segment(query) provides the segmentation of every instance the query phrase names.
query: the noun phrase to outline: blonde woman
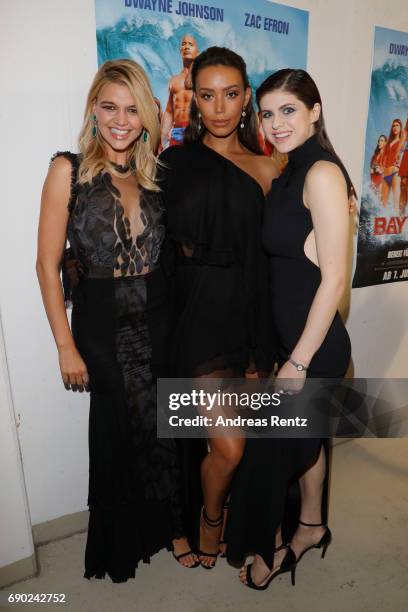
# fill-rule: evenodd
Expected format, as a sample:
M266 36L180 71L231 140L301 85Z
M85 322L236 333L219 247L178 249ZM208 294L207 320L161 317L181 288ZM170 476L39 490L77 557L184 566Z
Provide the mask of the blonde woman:
M37 271L46 311L57 347L62 378L65 386L74 390L90 389L89 444L89 525L85 559L85 577L103 578L107 572L114 582L123 582L134 575L139 561L148 562L150 556L164 547L172 548L182 564L191 567L198 564L184 537L177 484L179 480L177 453L172 440L156 440L155 382L158 375L166 375L170 316L167 283L159 258L164 238L164 228L156 178L156 152L160 137L157 108L145 73L135 62L128 60L105 62L97 72L89 92L79 142L80 154L59 153L54 156L44 185L39 228ZM59 274L61 259L67 238L82 270L81 280L73 290L72 334L68 324Z

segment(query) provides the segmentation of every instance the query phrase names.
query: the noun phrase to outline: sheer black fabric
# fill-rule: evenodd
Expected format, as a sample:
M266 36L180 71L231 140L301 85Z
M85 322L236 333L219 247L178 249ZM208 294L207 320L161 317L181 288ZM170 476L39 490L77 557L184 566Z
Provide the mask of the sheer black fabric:
M332 162L340 167L350 188L350 180L341 162L319 145L314 135L301 146L289 154L289 162L281 176L273 181L271 190L267 197L263 229L263 243L269 255L270 281L272 304L271 313L275 322L278 344L278 360L281 366L291 353L304 329L310 308L321 281L320 269L305 255L304 244L313 227L311 212L303 205L303 188L307 172L316 161L323 160ZM238 565L242 564L246 556L252 553L259 553L270 567L273 563L273 552L276 530L281 524L285 541L290 541L298 522L300 507L299 489L297 483L298 477L316 462L323 442L329 464L329 440L299 439L250 439L247 444L243 459L234 479L227 524L228 558L231 563ZM350 359L350 339L338 312L323 343L312 359L308 372L308 377L336 379L345 375ZM328 470L322 499L322 521L327 519ZM329 409L327 401L324 408Z
M264 198L260 185L253 178L230 161L202 143L168 148L161 156L162 169L161 186L163 190L167 219L168 234L175 246L175 280L176 320L172 346L172 367L175 375L189 377L205 375L217 371L228 371L238 375L242 374L252 361L258 370L269 371L273 363L275 346L270 314L267 275L267 261L260 242L260 235Z
M132 223L126 215L119 188L108 173L98 174L91 183L80 185L74 180L79 160L71 154L62 153L73 163L72 195L69 208L68 237L72 251L81 264L83 273L80 282L72 291L72 330L76 345L88 368L91 394L89 421L89 525L85 559L85 577L103 578L107 572L114 582L122 582L134 576L139 561L149 562L150 556L164 547L171 548L171 539L185 535L182 502L180 457L174 440L156 439L156 378L169 375L169 345L172 320L169 282L159 260L164 239L163 211L157 193L141 190L139 199L128 203L126 209L133 206Z
M171 357L171 372L176 377L195 377L215 374L221 377L241 376L250 365L260 371L269 371L274 360L275 345L271 323L267 276L267 260L260 241L260 236L264 199L261 187L252 177L225 158L202 143L168 148L161 156L160 183L167 222L167 242L166 261L173 271L174 311ZM182 463L184 496L189 492L189 498L183 506L185 523L188 528L191 542L197 543L201 494L200 483L200 464L207 452L205 439L177 440Z

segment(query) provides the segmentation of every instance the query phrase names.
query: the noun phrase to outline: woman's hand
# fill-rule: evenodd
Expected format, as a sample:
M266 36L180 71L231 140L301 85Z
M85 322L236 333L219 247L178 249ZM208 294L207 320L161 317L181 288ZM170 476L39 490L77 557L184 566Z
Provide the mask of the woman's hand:
M80 391L87 390L89 383L89 378L87 369L85 364L74 344L58 348L59 358L59 363L63 382L67 389L71 388L74 391L78 390Z
M286 361L279 370L276 376L276 384L278 391L281 390L287 393L297 393L301 392L304 386L306 377L306 370L298 371L293 364L288 361Z

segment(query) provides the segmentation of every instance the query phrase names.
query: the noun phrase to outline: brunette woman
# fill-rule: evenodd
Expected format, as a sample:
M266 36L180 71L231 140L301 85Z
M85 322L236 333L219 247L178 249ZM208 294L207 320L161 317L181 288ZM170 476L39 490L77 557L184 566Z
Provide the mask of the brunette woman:
M383 134L378 137L377 145L374 152L370 162L370 176L372 189L378 194L382 193L381 192L382 185L384 178L384 152L387 142L387 137Z
M387 143L384 150L383 162L384 170L384 179L382 184L381 197L382 204L385 208L388 203L389 194L392 190L393 201L395 213L399 216L400 206L400 185L401 179L399 174L400 166L400 157L403 141L402 121L398 118L393 120Z
M242 375L252 362L257 370L269 370L273 359L273 350L268 330L270 322L265 256L261 247L260 234L264 197L277 173L275 162L261 155L257 126L245 64L240 56L225 48L211 47L195 58L191 73L194 92L184 146L169 148L160 156L166 170L162 185L168 222L168 233L176 248L176 326L173 340L172 359L174 376L197 378L226 378ZM196 458L201 452L201 471L204 505L201 516L199 540L199 559L204 568L213 568L218 552L223 519L223 507L234 471L241 458L244 445L243 439L223 437L209 439L210 452L199 446L200 441L189 440Z
M408 114L407 119L405 125L403 137L402 154L400 167L399 171L400 181L401 181L400 188L400 208L399 212L400 216L404 216L408 202Z
M288 154L289 162L280 177L274 181L267 199L263 229L263 245L268 252L272 301L271 315L274 319L279 345L279 363L278 380L284 388L285 379L294 379L301 387L306 377L336 379L344 376L350 360L350 340L337 309L346 284L348 252L350 179L328 138L325 128L320 95L312 78L303 70L288 69L279 71L264 81L256 93L264 134L279 152ZM249 439L242 462L234 480L227 525L228 557L233 564L241 564L248 554L255 554L254 562L242 568L240 578L243 583L255 589L265 589L274 577L291 570L293 585L296 565L305 552L314 547L323 548L323 555L331 540L331 534L326 522L324 482L326 471L326 453L321 439ZM301 503L299 511L285 504L290 484L299 478ZM297 512L298 527L284 530L288 512Z

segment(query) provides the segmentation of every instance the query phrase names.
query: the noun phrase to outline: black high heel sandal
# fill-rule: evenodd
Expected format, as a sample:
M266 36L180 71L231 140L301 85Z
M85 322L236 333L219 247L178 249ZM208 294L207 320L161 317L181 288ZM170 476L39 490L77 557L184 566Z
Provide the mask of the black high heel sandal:
M326 551L329 545L332 541L332 534L328 526L322 523L318 524L309 524L299 520L299 524L308 527L317 527L324 526L326 530L325 532L317 544L314 544L308 547L302 552L297 560L298 564L304 554L313 548L323 548L321 557L322 559L325 557Z
M229 508L229 503L227 500L224 504L223 509L223 524L224 522L223 528L225 531L225 515ZM227 542L224 538L224 532L223 535L219 542L219 545L225 545L228 543ZM219 554L220 558L226 558L226 552L225 552L220 549Z
M181 563L180 564L180 559L189 555L191 555L196 554L191 550L187 551L187 552L176 555L172 550L172 554L175 560L183 567L190 569L198 567L201 563L197 560L193 565L185 565Z
M209 518L204 507L202 509L202 518L207 525L211 527L219 527L223 522L223 512L220 517L214 520ZM215 568L217 558L219 554L219 550L217 553L210 553L203 551L200 549L196 552L200 556L204 556L214 558L214 563L211 565L204 565L201 560L199 562L202 567L209 570Z
M283 544L274 550L274 553L282 549L286 548L287 552L280 565L264 583L265 584L256 585L252 579L251 572L252 564L248 564L246 567L246 578L247 582L242 584L256 590L266 590L275 577L281 574L289 572L291 573L291 582L293 586L295 586L296 558L295 554L289 545Z

